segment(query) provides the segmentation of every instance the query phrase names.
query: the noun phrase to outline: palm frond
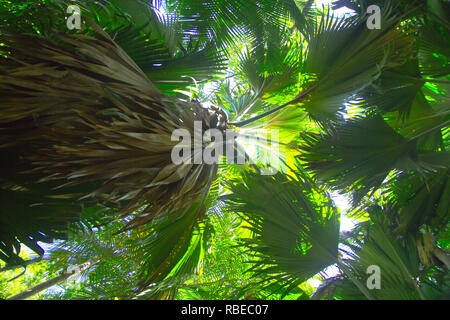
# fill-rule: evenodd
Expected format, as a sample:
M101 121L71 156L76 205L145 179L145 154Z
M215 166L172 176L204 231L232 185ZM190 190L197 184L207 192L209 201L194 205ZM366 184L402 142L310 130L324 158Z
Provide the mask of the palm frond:
M419 51L418 56L422 75L439 78L450 74L450 63L448 59L450 52L448 45L445 45L448 41L450 34L449 26L443 26L435 21L431 20L424 24L419 42Z
M250 271L262 277L267 286L281 284L279 289L285 294L328 266L334 264L337 259L337 249L339 240L339 215L328 195L315 188L309 177L297 168L293 177L279 173L273 176L262 176L252 172L248 172L243 175L243 181L230 183L231 194L224 197L231 210L239 212L255 236L243 240L242 247L246 249L251 257L251 266Z
M50 243L55 239L66 238L65 232L68 228L70 223L78 220L81 208L71 201L54 199L44 197L25 191L17 191L7 190L0 188L0 199L2 206L0 213L0 259L7 263L8 267L17 265L21 265L24 261L19 255L22 249L21 244L25 245L39 255L43 256L44 250L38 242Z
M173 297L179 286L183 284L187 276L198 273L203 259L206 253L206 246L213 232L208 218L206 214L210 207L214 205L217 200L218 185L216 182L210 194L198 200L191 205L184 208L185 212L182 217L170 216L146 226L150 231L137 243L133 243L134 251L141 256L141 264L139 274L141 291L137 299L154 299L168 293Z
M288 101L294 97L298 92L298 83L300 82L304 56L303 49L303 45L300 41L295 39L290 31L285 26L279 28L271 27L260 35L244 53L239 54L239 64L238 68L239 74L250 86L257 95L267 101L273 103L283 103Z
M305 162L305 168L312 171L318 180L342 191L349 189L353 192L355 204L370 190L374 191L379 188L388 175L394 168L404 172L414 172L420 176L433 171L438 167L443 165L438 162L447 160L447 155L443 153L433 153L428 160L426 154L418 152L416 145L416 140L407 139L400 135L394 130L379 116L374 115L363 118L355 118L328 130L325 134L309 133L304 134L304 144L301 148L304 152L298 157Z
M369 237L359 250L353 254L351 259L343 261L355 278L364 284L369 276L366 272L369 266L377 266L380 268L381 284L381 289L369 290L374 299L387 300L413 300L426 299L420 287L420 283L415 282L420 274L420 261L415 243L412 238L408 238L401 242L380 226L376 225L370 228ZM345 295L345 291L341 294Z
M404 119L409 116L415 100L424 83L423 81L420 81L420 73L417 60L412 60L399 67L391 68L381 73L380 77L372 84L360 92L357 96L363 101L357 101L352 103L353 105L362 106L368 109L375 107L382 112L388 112L398 110L401 117Z
M195 39L182 39L180 28L175 17L169 14L164 15L158 14L158 9L149 1L138 1L131 3L129 1L115 0L111 2L104 0L102 8L97 8L91 2L87 2L86 6L91 11L91 15L95 17L94 21L106 31L114 40L133 60L142 70L163 92L173 95L180 91L185 90L195 82L208 80L221 73L225 66L223 53L210 42L201 42ZM112 17L116 22L111 24Z
M427 180L423 181L420 177L412 175L401 175L389 183L389 186L385 192L388 195L391 205L399 210L399 227L396 229L403 234L410 234L414 235L418 233L420 227L425 224L429 226L437 231L445 225L449 219L449 202L450 195L449 176L448 169L442 169L433 174L430 174Z
M312 25L308 42L308 54L306 58L304 72L312 78L307 88L302 88L306 91L312 88L311 94L301 100L302 105L311 115L315 119L321 121L339 118L339 114L343 112L345 103L354 99L356 94L379 78L382 69L396 66L399 60L411 53L412 43L406 36L394 28L398 20L388 5L382 13L382 30L369 30L366 25L366 17L346 19L333 17L330 12L323 13L319 24Z
M248 1L238 0L232 0L220 1L210 0L202 2L196 2L187 0L177 1L169 0L168 5L169 11L179 16L184 30L189 30L189 36L193 35L199 39L214 41L219 47L227 47L231 46L239 39L256 39L258 34L268 25L283 25L290 17L294 18L299 28L303 29L306 22L306 18L302 11L299 10L295 2L291 0L252 0Z

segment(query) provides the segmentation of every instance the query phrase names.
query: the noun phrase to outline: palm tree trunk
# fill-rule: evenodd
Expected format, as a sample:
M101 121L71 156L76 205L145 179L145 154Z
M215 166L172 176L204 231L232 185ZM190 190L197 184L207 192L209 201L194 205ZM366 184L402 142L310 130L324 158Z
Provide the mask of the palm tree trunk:
M75 273L71 273L65 272L64 273L59 276L58 276L33 287L25 291L7 299L8 300L24 300L40 292L53 286L66 280Z
M70 277L83 271L94 265L100 261L100 259L94 259L96 260L91 260L85 263L80 265L74 270L69 271L68 269L60 275L35 286L23 292L9 298L6 300L24 300L36 294L57 284L61 283L65 281Z

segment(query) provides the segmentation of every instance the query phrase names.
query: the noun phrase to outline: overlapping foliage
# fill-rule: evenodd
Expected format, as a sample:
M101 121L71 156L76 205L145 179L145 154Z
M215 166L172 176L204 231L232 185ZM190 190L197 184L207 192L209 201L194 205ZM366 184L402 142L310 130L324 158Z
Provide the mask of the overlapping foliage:
M337 17L330 8L315 7L315 1L277 0L167 1L78 1L83 19L81 30L68 30L63 19L68 2L60 0L37 0L16 4L8 1L0 3L0 145L2 166L0 170L0 257L10 269L26 263L19 256L21 244L43 255L39 242L66 238L53 252L51 274L88 261L95 261L78 283L52 298L125 299L448 299L448 231L450 187L448 183L449 101L449 1L442 1L335 0L333 8L347 8L348 15ZM236 130L239 134L237 150L254 164L172 164L172 131L183 128L193 134L193 121L201 121L205 129ZM340 230L340 213L333 200L337 192L352 197L352 215L359 223L350 233ZM366 268L372 264L381 267L382 289L375 291L366 289ZM381 8L381 29L368 29L366 8L374 3ZM277 158L276 175L261 175L265 160ZM278 130L279 141L256 139L271 130ZM307 280L318 277L323 283L316 291ZM339 269L337 276L325 276L330 267ZM274 153L274 142L281 155Z

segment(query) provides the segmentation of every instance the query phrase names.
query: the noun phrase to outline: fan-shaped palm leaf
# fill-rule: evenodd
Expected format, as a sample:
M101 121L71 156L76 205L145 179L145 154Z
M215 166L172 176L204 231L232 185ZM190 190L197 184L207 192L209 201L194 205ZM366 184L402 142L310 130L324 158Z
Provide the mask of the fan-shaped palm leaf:
M299 156L305 163L305 167L313 172L318 181L324 182L342 191L350 188L354 194L355 203L359 201L368 191L378 189L390 172L394 169L406 172L413 172L422 176L427 172L433 172L439 167L443 167L448 158L446 152L421 152L416 148L416 139L407 139L397 133L379 116L367 116L369 117L349 120L329 130L324 134L308 133L304 135L305 143L301 148L304 152Z
M367 28L365 17L347 19L343 18L339 19L333 17L329 12L322 15L319 24L312 25L309 32L311 36L308 40L308 54L306 58L304 72L314 80L309 83L308 88L303 88L304 92L309 88L313 89L309 95L301 99L304 108L317 120L335 119L338 113L343 111L345 101L349 102L356 94L379 78L382 69L396 66L398 62L410 53L412 48L412 41L394 27L399 20L392 12L389 6L385 6L382 13L382 28L378 30L371 30Z
M420 227L425 224L437 230L443 227L449 219L449 206L450 192L448 168L439 170L435 173L429 175L428 179L424 181L417 176L413 175L401 175L389 183L386 193L392 205L399 210L399 224L398 231L402 233L414 235L418 233Z
M240 212L248 227L254 234L254 238L244 239L243 247L247 249L252 258L251 262L253 266L249 269L262 277L269 287L274 283L283 284L280 288L285 294L290 290L337 261L337 251L339 235L339 216L329 197L320 190L316 189L306 174L296 168L294 177L289 177L280 173L273 176L261 176L256 173L248 172L243 175L243 181L230 184L231 194L224 197L233 211Z
M410 237L401 242L380 226L376 225L370 229L369 237L362 245L360 249L352 254L352 258L342 262L350 271L355 279L365 284L369 275L366 273L369 266L377 266L380 268L381 284L381 288L376 290L370 290L371 299L392 300L402 299L411 300L426 299L422 291L419 284L416 280L420 275L420 261L414 239ZM345 288L348 286L344 286L342 294L345 296ZM351 293L353 289L349 288Z
M307 24L307 18L311 4L309 0L301 10L297 5L295 1L291 0L225 0L223 1L211 0L200 2L186 0L178 1L169 0L168 3L169 10L179 16L185 30L189 30L189 34L202 39L212 40L220 46L230 46L234 44L237 39L256 39L261 32L267 25L282 25L292 16L298 28L303 31Z
M450 27L448 24L448 20L450 17L446 17L447 25L444 25L433 19L429 19L423 26L419 44L419 50L418 57L419 57L421 73L425 76L438 77L446 76L450 74L450 63L448 59L450 52L449 46L444 44L449 42L448 41L450 34ZM450 6L447 2L446 7ZM441 1L444 6L446 4Z
M210 194L196 201L191 205L184 208L185 212L182 217L176 217L170 215L145 227L149 232L139 241L131 242L134 252L139 256L141 261L139 275L141 292L138 297L140 299L161 297L161 293L172 297L176 292L176 288L185 282L185 277L199 271L199 266L206 251L206 245L213 231L206 214L210 207L216 204L219 185L216 180Z

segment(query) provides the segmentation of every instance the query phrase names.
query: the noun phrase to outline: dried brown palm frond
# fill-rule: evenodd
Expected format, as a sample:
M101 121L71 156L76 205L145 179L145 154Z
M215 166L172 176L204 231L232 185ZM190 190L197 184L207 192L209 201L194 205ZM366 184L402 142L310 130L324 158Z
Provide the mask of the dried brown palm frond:
M169 97L161 93L125 52L102 29L90 22L93 31L89 34L62 34L55 32L51 41L42 37L18 34L2 29L0 35L1 48L4 53L0 66L0 152L19 158L29 169L20 172L21 177L33 177L29 184L55 180L61 190L83 185L82 192L67 194L68 198L85 199L91 197L98 200L121 205L125 214L140 210L130 226L137 226L167 212L180 209L207 191L217 172L217 164L174 164L171 159L171 150L179 141L171 141L172 132L176 129L187 129L194 137L194 121L202 121L204 130L216 127L223 128L223 120L218 113L206 109L196 102L187 102ZM1 177L4 186L8 182L5 177Z

